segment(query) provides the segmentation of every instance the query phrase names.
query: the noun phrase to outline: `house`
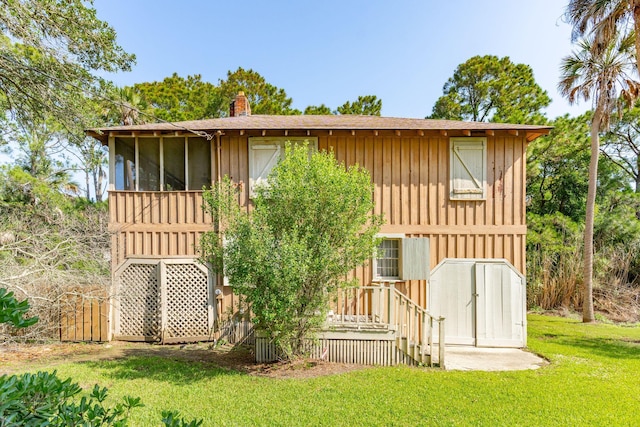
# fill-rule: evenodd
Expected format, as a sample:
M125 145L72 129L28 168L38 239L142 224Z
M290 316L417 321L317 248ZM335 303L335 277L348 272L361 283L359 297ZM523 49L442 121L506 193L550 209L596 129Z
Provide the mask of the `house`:
M362 289L336 299L328 320L335 324L323 337L320 350L333 360L386 364L419 360L408 353L429 353L424 347L438 341L438 329L431 326L443 315L446 319L445 343L455 344L522 347L526 344L525 289L525 159L527 143L551 130L546 126L340 115L332 116L274 116L252 115L246 97L240 92L231 106L230 117L186 122L120 126L92 130L87 133L109 147L109 202L114 293L110 330L113 339L173 342L239 336L249 324L232 289L197 261L200 235L213 229L212 219L202 210L202 188L228 175L241 186L240 203L249 207L254 185L264 179L283 154L284 141L308 141L319 150L332 150L340 163L362 165L371 172L377 213L383 213L387 222L382 228L384 257L354 271ZM353 354L377 352L371 359ZM258 359L270 358L266 351Z

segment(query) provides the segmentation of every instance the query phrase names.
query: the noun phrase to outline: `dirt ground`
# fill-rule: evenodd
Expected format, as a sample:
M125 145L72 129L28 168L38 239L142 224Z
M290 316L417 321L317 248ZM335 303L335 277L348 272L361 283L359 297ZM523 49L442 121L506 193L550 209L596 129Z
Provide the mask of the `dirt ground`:
M234 348L230 346L213 347L209 344L163 345L143 343L114 342L108 343L66 343L54 342L46 344L10 344L0 345L0 374L9 374L26 369L51 369L60 363L106 360L111 360L135 356L154 356L189 361L203 362L207 365L241 372L251 375L278 378L309 378L343 373L367 368L364 366L325 362L320 360L304 359L289 363L281 362L265 364L257 364L249 348Z

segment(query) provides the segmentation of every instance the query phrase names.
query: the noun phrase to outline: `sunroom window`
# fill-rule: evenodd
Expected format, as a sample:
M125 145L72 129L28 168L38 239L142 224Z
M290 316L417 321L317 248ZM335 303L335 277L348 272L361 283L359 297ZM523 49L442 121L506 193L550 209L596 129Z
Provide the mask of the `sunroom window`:
M189 189L194 190L201 190L204 186L209 187L211 186L211 145L209 141L204 138L188 138L188 175Z
M186 189L185 176L185 138L163 138L162 145L163 145L164 189L168 191L182 191Z
M156 138L140 138L138 144L139 162L138 169L139 177L138 190L143 191L160 191L160 155L158 141Z
M134 138L115 138L115 146L114 161L112 165L115 172L115 181L113 184L116 190L136 190L135 173L135 142Z
M211 185L211 143L203 137L142 137L117 137L112 140L112 156L111 161L112 167L111 184L115 190L148 191L171 191L200 190L205 186Z

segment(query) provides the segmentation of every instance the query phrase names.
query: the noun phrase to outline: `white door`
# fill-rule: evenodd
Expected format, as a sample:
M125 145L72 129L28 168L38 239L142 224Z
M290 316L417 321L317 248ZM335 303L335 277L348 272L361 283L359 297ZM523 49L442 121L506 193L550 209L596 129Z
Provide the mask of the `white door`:
M526 344L524 335L526 314L525 307L525 300L526 296L524 279L518 273L502 263L494 263L476 262L475 267L475 284L477 299L476 319L477 323L476 334L476 345L480 347L522 347Z
M526 304L525 279L505 260L446 259L433 270L429 284L428 307L429 312L436 317L445 317L445 344L464 345L472 345L484 347L524 347L526 343Z
M442 263L431 272L431 278L428 283L429 289L428 301L429 311L435 317L445 317L445 330L446 344L475 345L475 329L476 307L474 295L474 281L469 279L474 275L474 262L450 260L450 262ZM437 328L434 328L434 334L438 333Z

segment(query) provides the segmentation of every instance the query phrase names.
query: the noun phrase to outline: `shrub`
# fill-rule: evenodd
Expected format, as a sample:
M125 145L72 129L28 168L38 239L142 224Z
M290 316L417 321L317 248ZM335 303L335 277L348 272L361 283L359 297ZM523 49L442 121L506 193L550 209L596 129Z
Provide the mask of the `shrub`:
M208 232L201 241L204 256L217 272L225 274L236 292L243 297L248 304L257 328L267 333L288 359L301 354L304 342L325 320L329 302L329 295L339 287L348 285L344 275L372 257L377 243L375 237L383 218L373 214L373 186L368 172L357 166L347 168L336 161L332 153L320 152L309 155L309 147L287 144L284 158L273 170L269 177L269 185L256 188L253 209L250 215L238 205L237 189L228 178L205 194L205 207L211 212L219 227L218 232Z

